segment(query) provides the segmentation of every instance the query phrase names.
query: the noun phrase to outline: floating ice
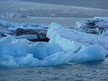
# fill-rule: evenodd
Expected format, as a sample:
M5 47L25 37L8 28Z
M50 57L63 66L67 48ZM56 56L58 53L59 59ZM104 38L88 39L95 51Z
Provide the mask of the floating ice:
M57 53L62 54L59 52L64 52L59 46L58 44L53 44L45 42L41 42L33 43L25 39L15 39L14 37L8 36L6 37L4 37L0 39L0 64L3 65L29 65L27 66L31 65L29 66L45 65L47 66L48 65L44 63L44 60L50 65L55 65L60 63L51 64L53 63L49 63L47 62L51 62L46 60L50 60L48 59L49 57L51 61L52 60L56 62L58 60L53 60L58 58ZM39 64L37 63L38 61L39 63ZM54 54L56 55L53 55Z
M100 27L107 28L108 26L108 17L93 17L95 18L85 21L76 22L76 24L78 28L85 27Z
M52 43L56 43L60 45L63 49L64 50L70 52L68 51L74 52L76 52L80 49L81 45L76 41L71 40L73 39L72 33L70 33L75 31L71 31L71 29L64 27L56 23L52 23L49 28L47 33L47 37L51 40L48 42Z
M2 20L0 20L0 25L10 28L21 27L22 27L22 25L17 23L10 22Z
M43 40L48 39L46 37L46 33L48 29L48 26L43 24L28 23L19 23L11 22L0 20L0 37L3 37L7 35L12 35L16 37L17 38L25 38L29 40L34 40L38 41L39 40Z
M94 18L89 20L77 22L76 23L77 26L75 27L78 29L85 32L95 34L101 34L106 31L108 31L108 17L94 17Z
M43 24L39 24L31 23L20 23L10 22L2 20L0 20L0 25L4 26L5 27L6 27L11 30L15 30L19 28L26 29L39 29L37 30L42 29L48 29L48 26Z
M76 53L71 52L67 52L62 49L58 44L53 43L41 42L33 43L25 39L16 39L10 36L2 38L1 37L0 44L0 65L11 66L20 66L18 65L27 66L47 66L63 64L70 62L84 62L96 60L100 60L105 58L105 53L104 55L103 49L102 47L93 45L88 47L82 48Z
M29 41L25 39L17 39L11 36L7 36L7 37L0 38L0 65L11 66L50 66L64 64L70 62L86 62L91 61L104 59L105 58L105 54L108 53L107 50L108 42L107 44L108 37L100 36L89 34L65 27L62 26L56 23L52 23L49 28L47 33L47 37L51 40L48 42L38 42L34 43ZM25 36L26 39L26 37L30 37L33 38L30 36Z
M56 23L52 23L49 28L48 33L47 31L47 36L50 40L49 42L53 43L57 43L58 44L66 51L70 51L75 53L80 50L80 47L81 49L83 45L84 46L95 45L96 44L103 47L106 53L106 55L108 55L108 51L107 50L108 46L107 39L108 41L108 37L103 36L99 35L90 34L78 31L77 30L64 27Z

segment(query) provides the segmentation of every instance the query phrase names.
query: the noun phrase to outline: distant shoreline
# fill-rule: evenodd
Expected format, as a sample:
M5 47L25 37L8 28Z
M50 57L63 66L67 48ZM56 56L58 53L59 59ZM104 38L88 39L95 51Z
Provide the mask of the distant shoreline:
M24 1L33 2L37 3L41 3L54 4L61 5L74 6L84 7L93 8L104 9L108 9L108 0L88 0L90 1L86 0L55 0L57 1L53 0L21 0Z
M24 1L18 1L17 3L17 0L12 2L9 2L9 0L6 2L1 2L0 5L0 17L7 17L22 18L26 18L30 16L35 17L68 17L83 18L91 18L97 16L105 17L108 16L108 10L102 9L92 8L82 7L74 6L60 5L50 4L40 3L36 3Z
M22 18L10 18L12 17L8 18L4 17L0 17L0 20L5 20L11 22L24 23L31 23L44 24L50 24L54 22L61 24L65 26L71 26L69 27L74 26L76 25L76 21L80 21L89 19L91 18L78 18L68 17L70 18L62 17L36 17Z

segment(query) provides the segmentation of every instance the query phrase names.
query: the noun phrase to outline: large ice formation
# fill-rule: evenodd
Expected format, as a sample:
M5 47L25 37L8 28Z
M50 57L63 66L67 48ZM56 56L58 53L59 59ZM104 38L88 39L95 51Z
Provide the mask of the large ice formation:
M25 39L17 39L13 37L10 36L4 37L0 39L0 65L26 65L31 66L46 65L47 67L47 63L49 65L53 65L64 63L66 60L64 59L67 58L68 58L70 57L64 57L66 56L64 53L64 51L59 47L60 46L56 44L52 44L45 42L40 42L34 43L29 41ZM61 59L61 60L57 57L59 56L59 58L61 54L64 54L64 56L61 56L65 58ZM56 62L58 59L62 62L59 63L60 62L56 63ZM54 64L49 62L53 62L54 60ZM63 62L62 61L65 61Z
M107 50L108 42L107 44L108 37L101 36L89 34L65 27L62 26L56 23L52 23L49 27L47 34L47 37L51 40L48 42L38 42L34 43L29 41L25 39L17 39L11 36L7 36L7 37L0 38L0 65L13 66L47 66L63 64L70 62L85 62L97 60L101 60L105 58L105 55L107 55Z
M63 49L66 51L71 51L75 53L78 52L82 47L83 49L83 46L95 45L99 45L99 46L103 47L106 53L107 56L108 54L107 50L108 46L108 42L107 44L108 37L99 35L90 34L83 32L78 31L74 29L69 29L71 28L64 27L58 24L54 23L52 23L49 28L48 32L47 33L47 37L51 40L48 42L52 43L56 43L59 44L62 48Z

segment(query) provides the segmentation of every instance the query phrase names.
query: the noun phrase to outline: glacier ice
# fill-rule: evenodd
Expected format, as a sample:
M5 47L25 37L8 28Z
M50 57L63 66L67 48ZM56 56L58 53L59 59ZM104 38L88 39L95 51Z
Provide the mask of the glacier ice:
M52 23L52 25L51 23L47 33L47 37L51 40L48 42L52 43L56 43L60 45L63 49L63 50L67 51L76 52L80 49L81 45L77 43L79 42L75 41L72 41L71 39L72 33L71 35L71 30L68 28L62 26L56 23Z
M46 37L46 33L48 29L48 25L41 24L31 23L20 23L10 22L2 20L0 20L0 37L3 37L7 35L12 35L17 38L20 39L21 38L25 38L32 41L44 40L48 39Z
M88 34L88 33L77 31L77 30L64 27L56 23L52 23L50 26L50 27L47 33L47 37L51 40L48 42L52 43L56 43L59 44L62 48L62 49L66 51L70 51L76 53L78 51L84 46L94 45L98 45L103 47L106 53L104 54L108 55L108 51L107 50L108 46L107 39L108 41L108 37L103 36L99 35Z
M103 48L97 45L93 45L81 48L77 53L71 52L67 52L62 49L58 44L54 43L40 42L34 43L29 41L25 39L16 39L10 36L9 36L2 38L0 41L0 46L1 44L0 51L0 65L11 66L20 66L18 65L27 66L52 66L56 65L63 64L70 62L84 62L96 60L100 60L105 58L105 55L103 51Z
M89 34L75 30L70 28L64 27L63 26L56 23L53 23L49 25L49 28L47 32L47 37L50 39L49 42L36 42L36 43L28 41L29 40L24 39L24 37L29 37L33 38L30 36L25 36L24 35L23 39L17 39L13 36L8 36L0 38L0 65L11 66L50 66L64 64L70 62L86 62L91 61L104 59L105 57L108 53L107 49L108 45L107 41L108 39L108 37L104 36L101 36Z
M76 24L75 28L81 31L88 32L86 33L98 34L102 34L107 31L108 31L108 17L93 17L95 18L84 21L80 21L76 22Z
M60 45L54 44L50 44L46 42L39 42L34 44L29 45L29 49L28 49L31 54L33 54L34 57L39 59L40 60L44 59L44 58L57 52L59 52L63 50L58 46Z
M100 60L105 58L105 56L103 48L99 46L95 45L91 45L87 47L83 49L82 49L77 53L74 55L73 56L71 61L74 62L84 62L96 60Z
M29 41L25 39L17 39L11 36L6 36L8 37L4 37L0 39L0 64L3 65L26 65L30 66L29 65L33 66L42 65L47 65L45 64L44 63L44 59L46 62L47 63L50 65L56 65L54 64L50 64L47 62L51 62L49 61L48 61L50 57L51 57L53 58L49 60L51 60L56 62L56 60L55 59L59 58L57 56L57 53L62 54L58 52L64 52L60 47L58 44L54 44L53 42L53 44L45 42L40 42L34 43ZM57 58L54 58L56 57L57 57ZM54 54L56 55L53 55Z
M101 27L106 28L108 27L108 17L94 17L94 18L89 20L77 22L76 23L77 26L75 26L79 28L84 27L99 27L97 28Z
M76 24L75 28L81 31L93 34L96 34L103 35L104 32L105 33L108 31L108 17L93 17L95 18L84 21L80 21L76 22ZM107 35L104 35L104 37L105 36Z

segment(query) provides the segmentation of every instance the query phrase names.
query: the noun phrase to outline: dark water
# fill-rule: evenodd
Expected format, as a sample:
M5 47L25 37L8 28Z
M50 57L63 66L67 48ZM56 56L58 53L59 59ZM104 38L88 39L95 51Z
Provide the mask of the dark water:
M79 64L77 63L72 63L68 65L63 65L51 67L26 67L10 68L6 68L0 67L0 81L108 81L108 62L104 60L105 61L97 61L86 63Z
M63 5L77 6L84 7L97 8L104 9L108 9L108 0L22 0L25 1L35 2L42 3L54 4Z

